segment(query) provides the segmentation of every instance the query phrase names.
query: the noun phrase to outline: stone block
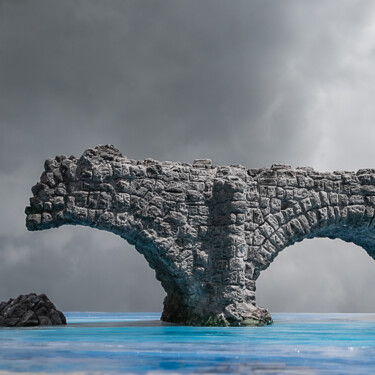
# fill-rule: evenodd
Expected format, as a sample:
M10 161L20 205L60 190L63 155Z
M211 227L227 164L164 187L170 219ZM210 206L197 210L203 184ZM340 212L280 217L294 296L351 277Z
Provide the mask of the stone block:
M42 220L42 215L40 214L29 214L27 217L27 224L30 229L32 229L36 227L40 224L41 224Z
M130 195L126 193L118 193L114 196L113 201L113 205L116 212L126 212L130 207ZM152 200L150 203L151 207L155 207L160 210L159 211L161 215L161 207L157 205L155 206L154 202Z
M374 215L374 207L370 206L365 206L365 209L364 218L371 221L373 219Z
M285 200L288 201L293 201L294 197L294 190L292 189L286 189L284 190L285 194Z
M276 197L281 200L285 198L285 192L283 188L279 187L277 187L276 192Z
M300 215L299 217L298 215L298 219L302 226L304 230L304 232L308 233L311 229L309 223L309 222L305 215Z
M229 270L234 271L240 271L245 269L245 263L242 259L234 257L233 258L229 260Z
M330 204L329 200L328 193L324 191L320 191L320 197L321 205L324 206L329 206Z
M259 209L252 209L253 220L256 224L260 225L264 223L264 219L262 213L263 212Z
M349 199L349 204L352 205L363 205L365 200L364 196L360 195L351 195Z
M347 207L348 213L348 222L351 223L356 223L359 221L361 221L364 216L365 210L365 206L361 205L352 205L354 206L349 206Z
M361 194L368 195L374 195L375 197L375 185L363 185L361 188Z
M319 221L323 222L327 221L328 217L328 211L327 207L323 207L323 208L317 210L317 212L318 216L317 216Z
M274 234L270 236L269 240L273 245L277 251L279 251L283 249L285 244L284 242L278 234L276 231Z
M331 193L330 192L329 197L330 204L334 206L334 205L338 205L339 203L339 195L336 193Z
M276 198L271 198L270 200L270 204L271 212L274 213L279 212L281 209L281 200Z
M48 224L52 223L53 217L52 219L52 215L50 213L44 212L42 215L42 223L44 224Z
M229 212L232 213L245 214L247 210L247 208L246 201L232 201L230 204L229 208L228 206L228 214Z
M345 206L349 204L349 200L348 195L344 194L339 194L339 203L340 205Z
M294 214L298 216L299 215L303 212L303 211L300 204L297 202L296 201L293 205L293 208Z
M235 224L237 225L241 225L245 223L245 215L243 214L238 214L237 213L236 218Z
M310 198L305 198L300 201L300 205L302 209L303 213L304 212L308 211L312 209L312 205L311 200Z
M276 230L278 229L280 224L279 223L276 217L274 216L276 215L268 215L266 218L267 223L269 223L275 231Z
M274 214L273 217L276 218L277 221L279 225L280 226L284 224L285 224L285 217L283 213L281 212Z
M261 234L262 233L265 238L269 238L272 234L274 231L273 227L266 222L260 227Z
M322 204L320 197L319 192L312 191L309 193L309 197L313 208L320 208Z
M85 221L87 218L87 209L82 207L74 207L73 212L73 214L76 220Z
M115 190L118 192L131 194L133 191L131 187L131 182L127 180L119 180L115 185Z
M212 163L211 159L195 159L193 163L193 166L196 167L202 167L211 166L212 164Z
M260 202L259 206L261 209L268 208L270 203L270 199L268 197L266 198L260 198Z
M294 190L294 194L293 196L295 200L300 200L304 198L308 197L309 194L307 189L303 188L297 188L295 189Z
M308 219L309 223L311 227L316 227L316 226L318 223L318 219L316 213L314 211L311 211L307 212L306 216Z
M305 231L302 224L301 223L298 219L299 218L295 218L290 221L290 226L295 234L301 234L305 233Z

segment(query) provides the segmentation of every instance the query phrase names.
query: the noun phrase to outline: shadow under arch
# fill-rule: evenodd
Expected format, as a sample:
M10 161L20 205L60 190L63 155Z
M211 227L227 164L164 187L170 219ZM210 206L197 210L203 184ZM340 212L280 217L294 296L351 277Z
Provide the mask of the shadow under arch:
M303 312L326 313L330 312L351 313L366 313L375 311L375 291L371 286L375 284L375 262L369 262L369 256L366 250L355 244L338 239L321 238L317 237L307 241L299 242L283 250L269 267L261 273L257 281L257 303L268 306L274 312Z

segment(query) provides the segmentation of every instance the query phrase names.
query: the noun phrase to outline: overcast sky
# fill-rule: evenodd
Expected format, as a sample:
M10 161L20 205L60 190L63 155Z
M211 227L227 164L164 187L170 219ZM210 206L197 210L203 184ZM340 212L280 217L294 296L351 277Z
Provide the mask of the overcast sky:
M0 192L2 199L0 215L0 300L32 291L45 292L61 310L132 311L161 311L164 292L143 257L121 239L112 234L81 227L67 227L41 232L26 232L24 209L31 194L30 188L39 179L45 158L61 154L80 156L86 148L101 144L113 143L123 154L135 159L151 158L192 162L194 158L208 157L217 165L238 163L254 168L285 162L294 166L310 166L322 171L349 170L375 166L375 68L375 2L348 0L245 1L213 0L0 0ZM303 242L285 250L261 276L258 285L258 302L274 311L375 311L375 262L358 246L338 241L316 239Z

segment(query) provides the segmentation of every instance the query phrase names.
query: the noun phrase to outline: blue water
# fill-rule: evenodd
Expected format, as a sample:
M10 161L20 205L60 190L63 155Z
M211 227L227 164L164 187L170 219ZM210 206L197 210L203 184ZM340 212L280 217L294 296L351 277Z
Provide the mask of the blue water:
M66 313L68 325L60 327L16 328L0 328L0 374L11 372L35 372L39 373L68 372L77 372L81 374L121 374L125 373L174 374L198 373L203 374L320 374L375 374L375 314L273 314L274 324L266 327L189 327L164 324L159 321L160 313Z

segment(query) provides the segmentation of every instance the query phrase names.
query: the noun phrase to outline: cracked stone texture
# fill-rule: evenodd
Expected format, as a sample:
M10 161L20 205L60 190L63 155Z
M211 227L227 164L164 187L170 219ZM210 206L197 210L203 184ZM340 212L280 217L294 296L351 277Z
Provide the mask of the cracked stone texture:
M9 299L6 303L5 301L0 303L0 326L15 327L20 327L44 325L62 325L66 324L66 319L63 313L56 309L55 305L51 302L45 294L38 295L34 293L31 293L27 295L21 295L14 299Z
M256 281L261 271L267 268L281 250L304 239L318 237L338 238L362 246L374 259L375 249L374 213L375 203L375 169L362 169L357 172L337 171L330 173L319 173L310 168L291 169L289 165L275 164L271 168L249 169L241 165L215 166L207 159L195 160L193 164L146 159L142 161L129 160L111 145L101 146L86 150L80 158L61 156L46 160L45 169L39 182L32 188L33 196L26 210L27 218L26 222L28 230L42 230L67 224L88 226L115 233L129 242L146 258L166 292L162 320L187 324L208 325L268 325L272 320L268 310L257 306L255 297Z

